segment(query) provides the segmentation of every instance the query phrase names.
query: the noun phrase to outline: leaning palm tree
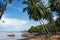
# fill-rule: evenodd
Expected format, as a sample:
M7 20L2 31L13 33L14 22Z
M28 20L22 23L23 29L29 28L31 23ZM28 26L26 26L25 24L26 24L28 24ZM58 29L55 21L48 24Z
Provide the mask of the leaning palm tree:
M6 10L7 5L12 3L14 0L3 0L3 2L0 2L0 18L1 20L3 13L4 15L4 11ZM18 1L20 0L16 0Z
M0 3L0 20L6 8L6 7L7 6L2 3Z
M23 12L27 11L29 16L30 21L32 19L36 21L39 21L41 25L41 21L39 20L43 19L44 20L45 19L50 20L51 18L51 14L42 3L42 1L40 0L27 0L22 3L27 5L27 7L23 9ZM48 32L49 32L47 28L44 26L43 25L43 29L45 33L45 27ZM42 20L43 24L45 23L43 22Z
M11 0L2 0L6 3L5 4L2 2L0 2L0 18L1 20L3 13L4 15L4 11L6 10L7 5L11 3L13 1Z

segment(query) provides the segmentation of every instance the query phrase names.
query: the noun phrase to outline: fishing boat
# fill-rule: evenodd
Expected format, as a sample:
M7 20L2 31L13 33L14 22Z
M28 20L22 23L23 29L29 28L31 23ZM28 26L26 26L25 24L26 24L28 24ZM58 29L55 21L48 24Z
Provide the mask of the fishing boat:
M13 34L8 34L9 37L15 37L15 35Z

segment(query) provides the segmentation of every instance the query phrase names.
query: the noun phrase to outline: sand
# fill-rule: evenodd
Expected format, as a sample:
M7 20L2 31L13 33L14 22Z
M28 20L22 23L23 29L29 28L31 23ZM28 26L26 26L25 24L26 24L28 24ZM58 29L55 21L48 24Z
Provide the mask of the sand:
M21 39L17 39L20 40L45 40L45 35L40 35L42 36L34 36ZM60 40L60 35L54 35L52 36L51 36L50 40Z

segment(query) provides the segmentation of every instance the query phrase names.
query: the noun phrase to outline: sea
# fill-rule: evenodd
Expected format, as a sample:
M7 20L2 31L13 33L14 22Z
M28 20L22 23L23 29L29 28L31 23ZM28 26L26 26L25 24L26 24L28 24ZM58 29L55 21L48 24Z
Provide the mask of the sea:
M0 32L0 40L15 40L23 38L23 36L22 38L23 32ZM13 37L9 37L8 35L10 34L14 34L16 36Z

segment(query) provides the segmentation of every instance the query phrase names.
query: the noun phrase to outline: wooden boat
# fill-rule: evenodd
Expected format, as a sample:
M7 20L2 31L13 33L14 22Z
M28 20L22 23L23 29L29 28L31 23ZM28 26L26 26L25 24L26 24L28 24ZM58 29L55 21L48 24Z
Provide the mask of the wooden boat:
M15 37L15 35L13 34L8 34L9 37Z

